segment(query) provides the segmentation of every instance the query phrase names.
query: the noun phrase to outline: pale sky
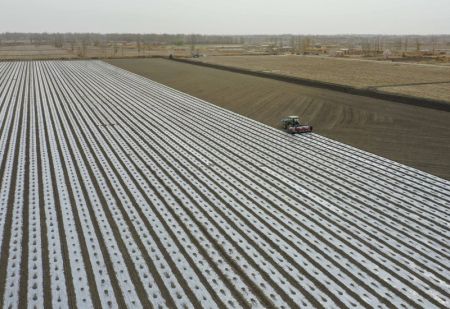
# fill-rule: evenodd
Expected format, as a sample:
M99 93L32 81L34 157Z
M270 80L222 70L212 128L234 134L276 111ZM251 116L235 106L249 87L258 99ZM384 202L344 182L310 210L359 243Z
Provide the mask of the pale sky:
M450 0L306 0L152 0L0 0L0 32L93 32L108 33L112 32L131 33L190 33L213 34L389 34L450 34Z

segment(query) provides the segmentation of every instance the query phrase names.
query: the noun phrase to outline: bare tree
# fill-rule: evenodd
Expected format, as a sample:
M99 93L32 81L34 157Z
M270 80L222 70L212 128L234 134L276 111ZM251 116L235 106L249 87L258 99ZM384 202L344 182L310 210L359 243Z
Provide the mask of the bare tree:
M437 40L435 35L432 35L431 38L432 52L434 56L435 52L437 45Z
M138 56L140 56L141 48L141 44L140 39L138 39L137 44Z
M311 43L311 39L309 37L305 37L302 42L302 53L305 54L309 52L310 50Z
M57 48L62 48L63 46L63 36L61 34L58 34L54 35L54 46Z
M192 55L194 53L195 49L196 42L196 38L194 34L193 33L190 37L190 43L191 47L190 47Z
M289 39L289 44L291 48L291 53L294 54L296 53L296 38L295 36L291 36Z
M420 38L417 37L416 40L416 50L418 53L421 49L421 45Z
M363 56L370 56L371 54L371 46L370 41L367 37L366 39L363 39L363 41L361 43L362 52Z
M116 42L114 42L113 46L113 50L114 56L117 56L118 50L118 46Z
M83 58L86 57L87 53L87 42L86 40L82 40L81 43L79 54L79 56Z
M398 38L396 38L393 45L394 45L394 50L399 51L401 51L402 47L402 38L400 37Z

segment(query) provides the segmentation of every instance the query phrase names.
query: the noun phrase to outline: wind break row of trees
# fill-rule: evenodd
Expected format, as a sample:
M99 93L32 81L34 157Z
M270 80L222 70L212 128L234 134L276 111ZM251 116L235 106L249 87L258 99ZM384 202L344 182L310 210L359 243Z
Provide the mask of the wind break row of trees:
M193 51L196 45L207 44L229 45L230 44L251 46L256 45L264 45L269 53L275 53L281 49L288 48L296 53L305 53L321 46L332 46L350 48L359 48L365 56L374 53L379 53L386 49L397 51L420 50L424 46L430 49L445 48L450 48L450 35L431 35L427 36L415 35L294 35L290 34L274 35L213 35L191 34L150 34L116 33L107 34L91 33L20 33L6 32L0 34L0 45L19 45L23 44L46 45L52 45L58 48L65 48L84 56L89 46L104 48L108 47L113 50L114 55L120 54L121 47L125 44L134 44L137 48L139 53L150 46L165 45L181 46L186 45L190 46Z

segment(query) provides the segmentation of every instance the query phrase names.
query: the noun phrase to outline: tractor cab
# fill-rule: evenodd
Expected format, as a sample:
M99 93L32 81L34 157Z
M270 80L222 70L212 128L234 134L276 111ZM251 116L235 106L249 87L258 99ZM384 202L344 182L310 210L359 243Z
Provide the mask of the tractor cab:
M286 124L293 126L297 126L300 125L299 117L297 116L289 116L285 119L287 119Z

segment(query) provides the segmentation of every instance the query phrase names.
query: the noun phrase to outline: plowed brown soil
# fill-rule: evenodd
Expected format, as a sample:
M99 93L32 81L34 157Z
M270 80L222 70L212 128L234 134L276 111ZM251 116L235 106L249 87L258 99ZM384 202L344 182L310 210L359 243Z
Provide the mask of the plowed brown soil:
M285 115L294 114L300 115L302 121L313 125L315 132L362 149L450 180L450 113L393 102L310 87L303 86L262 78L160 59L121 59L108 62L151 79L269 125L278 127L280 119Z
M446 101L450 103L450 87L442 87L442 82L450 82L450 67L433 65L402 63L397 63L386 61L360 60L344 58L309 56L286 55L284 56L236 56L230 57L224 56L204 57L196 59L202 62L226 66L273 73L342 85L346 85L362 89L367 88L377 89L381 92L385 91L402 95L411 95L423 98ZM426 85L426 87L415 87L417 83ZM388 90L384 87L395 87Z

